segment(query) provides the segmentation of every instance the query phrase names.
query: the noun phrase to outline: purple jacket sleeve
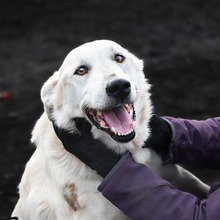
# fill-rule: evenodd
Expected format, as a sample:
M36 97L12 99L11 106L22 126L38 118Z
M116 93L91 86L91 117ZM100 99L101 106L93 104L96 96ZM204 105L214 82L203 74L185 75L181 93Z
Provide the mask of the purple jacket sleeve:
M126 154L119 162L116 166L103 181L99 188L103 195L116 206L126 215L133 220L171 220L175 219L182 220L220 220L220 182L211 188L210 193L207 199L201 201L193 195L178 190L174 188L166 181L161 178L150 169L144 165L135 162L129 154Z
M202 121L192 120L180 119L169 117L165 117L170 124L172 128L173 132L173 137L172 142L170 148L172 161L175 163L180 163L199 167L210 168L220 168L220 117L210 119Z

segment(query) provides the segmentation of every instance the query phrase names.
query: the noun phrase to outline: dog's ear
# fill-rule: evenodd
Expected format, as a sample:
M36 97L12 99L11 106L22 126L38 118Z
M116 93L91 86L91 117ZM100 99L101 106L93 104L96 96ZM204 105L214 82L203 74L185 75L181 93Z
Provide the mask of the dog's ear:
M140 59L135 56L136 55L131 54L132 59L135 65L137 72L142 72L144 67L144 63L143 60Z
M44 105L45 112L47 113L49 119L52 120L52 114L54 109L55 97L55 92L59 79L59 73L57 70L44 84L41 90L41 99Z

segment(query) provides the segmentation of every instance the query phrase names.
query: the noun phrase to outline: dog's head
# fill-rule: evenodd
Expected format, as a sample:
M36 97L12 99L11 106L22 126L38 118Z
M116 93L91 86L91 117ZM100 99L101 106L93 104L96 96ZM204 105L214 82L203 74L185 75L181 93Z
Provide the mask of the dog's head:
M87 118L93 126L93 129L98 129L98 133L107 135L118 142L130 142L135 136L135 119L139 124L143 117L142 113L144 106L144 102L148 102L146 94L149 88L149 84L145 80L143 72L143 62L125 49L114 42L106 40L100 40L85 44L73 50L69 53L58 71L54 73L44 85L41 92L42 101L49 118L54 120L57 125L70 131L74 131L74 118L79 117Z

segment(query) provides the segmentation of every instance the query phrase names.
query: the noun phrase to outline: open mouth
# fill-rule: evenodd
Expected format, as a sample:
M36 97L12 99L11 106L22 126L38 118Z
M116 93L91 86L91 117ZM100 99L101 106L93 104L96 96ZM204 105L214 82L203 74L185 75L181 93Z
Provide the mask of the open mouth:
M134 126L135 116L135 112L134 108L132 104L124 104L117 107L110 109L102 111L89 108L86 109L86 111L87 115L90 120L97 128L102 130L106 132L115 140L119 142L128 142L132 140L135 136Z

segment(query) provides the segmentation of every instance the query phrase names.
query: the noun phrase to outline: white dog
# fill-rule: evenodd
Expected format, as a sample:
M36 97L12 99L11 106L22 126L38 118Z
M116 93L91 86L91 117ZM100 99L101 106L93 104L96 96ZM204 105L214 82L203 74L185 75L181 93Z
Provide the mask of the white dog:
M77 158L66 151L54 131L51 120L55 121L56 125L71 132L78 132L73 118L80 117L86 118L92 125L92 133L95 138L103 142L111 149L119 154L129 150L137 162L145 163L176 186L203 195L208 191L209 187L183 168L171 164L163 167L160 157L153 150L141 148L149 135L148 125L152 112L149 90L150 85L144 77L143 68L143 62L126 50L114 42L106 40L101 40L85 44L75 49L68 54L59 70L52 75L44 85L41 92L41 97L44 104L45 112L37 122L33 131L32 141L37 146L36 150L27 165L19 186L20 198L12 215L18 216L20 220L79 220L112 220L127 219L122 213L101 195L96 189L103 179L94 171L85 165Z

